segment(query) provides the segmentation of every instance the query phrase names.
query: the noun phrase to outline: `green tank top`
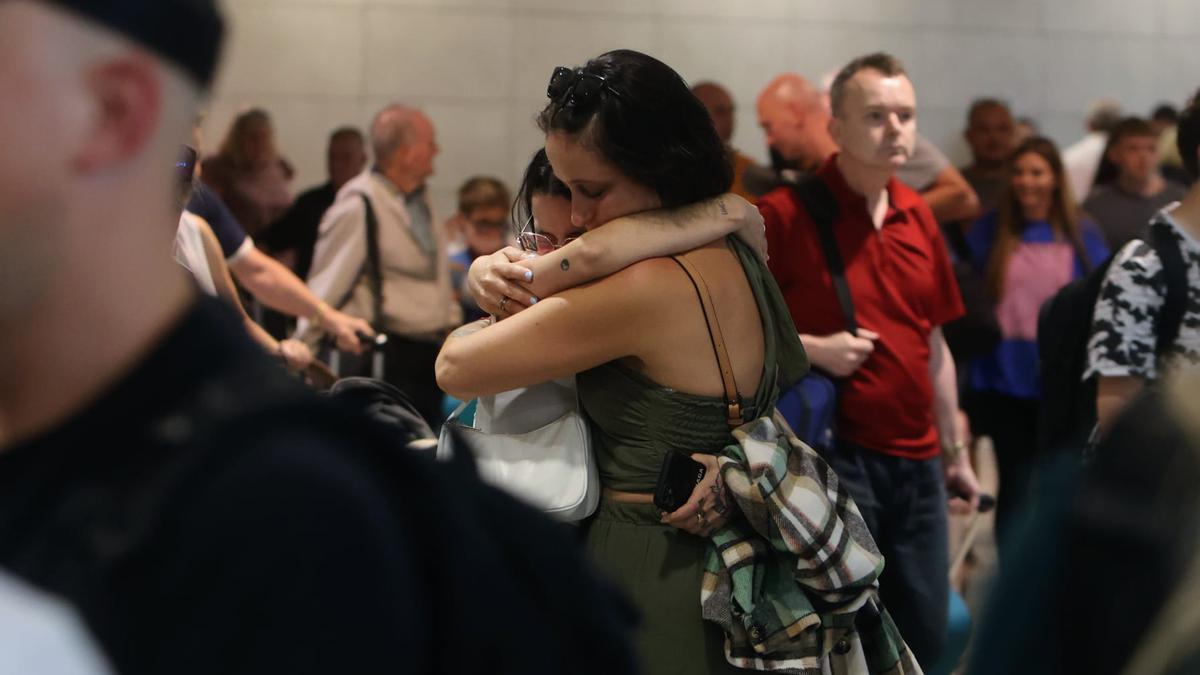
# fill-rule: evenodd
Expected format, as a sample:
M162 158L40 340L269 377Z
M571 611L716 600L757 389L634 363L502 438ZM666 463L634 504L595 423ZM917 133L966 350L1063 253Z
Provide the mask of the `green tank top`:
M673 450L687 453L719 453L731 440L724 397L701 396L672 390L614 360L577 375L579 396L590 423L594 451L602 484L615 491L652 492L665 454ZM734 236L728 239L744 270L759 309L764 337L764 372L753 398L745 394L743 418L747 422L774 408L782 382L785 387L802 377L809 365L788 309L771 274L750 248ZM709 349L696 358L717 359ZM702 311L697 297L694 311Z

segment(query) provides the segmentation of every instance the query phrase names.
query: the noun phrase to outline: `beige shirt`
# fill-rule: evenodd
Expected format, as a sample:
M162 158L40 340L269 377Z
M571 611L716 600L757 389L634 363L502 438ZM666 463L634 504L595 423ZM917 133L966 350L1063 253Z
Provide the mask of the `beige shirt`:
M1099 132L1089 132L1084 138L1063 150L1061 154L1063 165L1076 203L1081 203L1087 198L1102 160L1107 142L1107 134Z
M411 219L404 202L404 195L383 176L368 169L342 187L334 203L322 218L308 283L314 293L329 304L351 315L372 321L373 301L366 270L367 258L366 218L362 194L370 199L378 224L384 300L381 321L386 332L416 339L437 340L437 334L461 324L461 310L452 291L444 235L441 228L432 228L436 249L430 257L423 253L411 230ZM321 334L306 320L300 320L295 337L313 344Z

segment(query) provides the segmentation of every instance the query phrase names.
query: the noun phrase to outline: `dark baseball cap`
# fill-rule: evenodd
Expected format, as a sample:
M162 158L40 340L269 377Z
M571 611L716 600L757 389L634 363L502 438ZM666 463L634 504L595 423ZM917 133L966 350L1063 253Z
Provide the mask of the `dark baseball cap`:
M47 4L58 6L112 30L141 45L182 69L205 89L211 84L218 62L224 31L223 20L214 0L41 0Z

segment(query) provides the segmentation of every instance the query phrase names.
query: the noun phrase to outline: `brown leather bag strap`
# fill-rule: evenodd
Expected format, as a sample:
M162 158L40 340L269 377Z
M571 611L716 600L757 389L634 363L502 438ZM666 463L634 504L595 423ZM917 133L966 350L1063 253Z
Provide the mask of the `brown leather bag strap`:
M727 421L730 427L738 427L744 423L742 412L741 398L737 387L731 362L719 324L709 289L701 273L685 256L672 256L673 260L680 266L690 279L700 301L723 382L727 407Z

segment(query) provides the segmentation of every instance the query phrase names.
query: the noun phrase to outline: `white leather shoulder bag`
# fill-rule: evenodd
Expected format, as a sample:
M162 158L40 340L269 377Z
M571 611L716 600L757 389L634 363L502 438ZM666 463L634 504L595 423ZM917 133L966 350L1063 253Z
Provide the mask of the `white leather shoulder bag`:
M443 461L464 450L472 454L482 480L507 491L557 519L567 522L578 522L591 515L599 504L600 485L591 445L589 429L580 407L574 377L478 398L474 422L468 425L459 420L469 403L461 404L442 427L437 454ZM468 447L455 447L450 428L459 432L454 436Z

